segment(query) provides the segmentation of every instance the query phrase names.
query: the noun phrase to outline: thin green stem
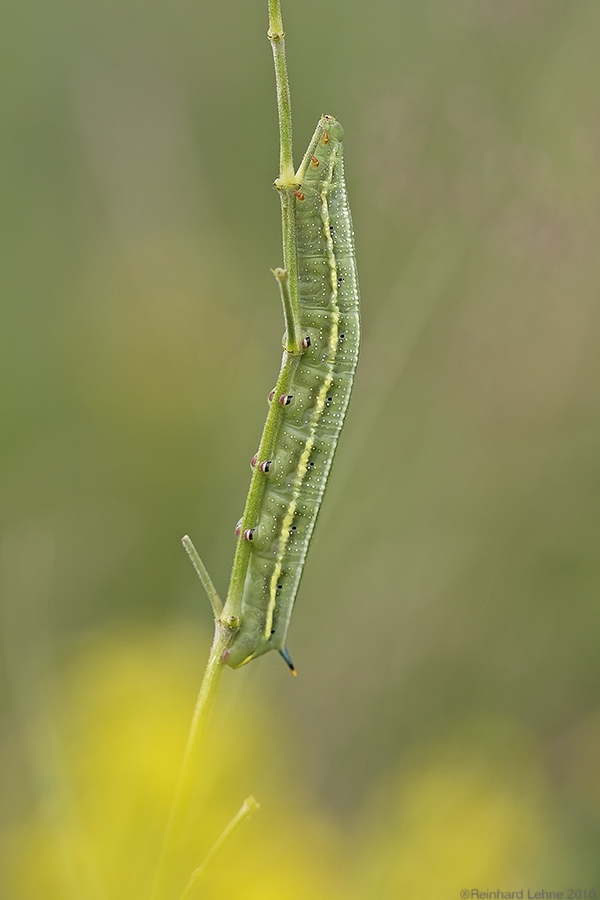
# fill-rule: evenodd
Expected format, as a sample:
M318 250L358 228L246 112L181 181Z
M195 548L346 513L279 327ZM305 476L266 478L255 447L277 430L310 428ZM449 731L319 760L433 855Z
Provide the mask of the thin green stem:
M293 184L294 178L292 136L291 103L285 51L285 39L279 0L269 0L269 29L267 34L272 47L275 68L277 99L280 134L280 166L279 181L286 186Z
M197 700L183 761L170 813L152 894L152 900L167 900L170 879L177 859L178 842L189 806L195 780L199 751L224 665L224 655L239 625L241 601L250 554L250 544L242 538L245 529L254 527L257 521L265 485L263 474L257 464L253 475L244 511L240 537L237 544L228 594L224 608L206 569L188 536L183 537L183 543L210 599L215 615L215 634L203 680ZM300 326L298 269L296 235L296 199L300 197L293 165L291 106L285 51L285 41L279 0L269 0L269 38L274 58L280 138L280 170L275 185L281 198L284 267L274 273L280 285L286 324L286 339L281 369L263 432L258 455L259 460L271 459L277 440L283 412L279 399L289 393L302 350ZM252 797L248 799L209 853L203 864L194 872L181 900L189 898L207 866L229 835L257 804Z
M247 498L233 564L228 594L223 613L226 620L229 616L240 617L242 596L251 549L248 541L243 539L244 530L256 527L265 486L264 475L256 464L253 474ZM279 398L289 393L300 357L284 351L282 365L265 424L257 457L259 462L272 459L283 413Z
M223 608L222 602L206 568L203 563L190 537L186 534L182 539L182 543L200 579L210 601L216 619L220 616Z
M284 269L288 272L290 303L290 320L293 325L291 329L287 334L287 349L291 352L295 353L299 352L299 343L294 341L294 336L300 334L300 317L297 243L296 208L296 188L284 189L279 187L282 215L282 236Z
M276 400L289 392L301 351L301 340L296 232L296 191L298 187L293 170L292 147L291 104L286 62L284 33L279 0L269 0L269 36L274 56L280 136L280 176L274 183L281 197L284 270L287 274L287 287L280 282L286 322L286 341L282 365L265 425L258 454L258 461L271 460L282 417L282 408ZM242 520L241 532L236 549L224 614L241 616L241 601L250 554L250 544L242 538L244 531L256 525L264 490L264 477L257 465L253 474Z
M284 340L284 348L290 353L297 356L303 352L302 343L302 336L299 322L294 315L294 311L291 298L289 276L288 272L285 269L279 268L272 270L274 276L278 283L282 303L286 333Z
M204 676L195 707L185 752L171 808L159 861L152 894L152 900L163 900L167 895L168 883L177 857L177 844L188 809L196 775L199 751L224 665L223 653L231 641L236 623L235 619L225 623L217 618L215 625L215 634Z
M298 273L296 234L296 192L299 186L294 173L290 90L287 70L284 31L279 0L269 0L269 24L268 37L271 43L274 59L280 140L280 171L274 185L280 194L282 213L283 267L288 272L292 329L287 332L286 349L293 353L300 353L299 336L300 326Z
M259 803L251 796L245 800L240 809L224 830L209 852L201 865L194 871L186 888L180 898L180 900L190 900L199 882L204 875L208 867L214 858L231 835L248 816L254 811L259 810Z

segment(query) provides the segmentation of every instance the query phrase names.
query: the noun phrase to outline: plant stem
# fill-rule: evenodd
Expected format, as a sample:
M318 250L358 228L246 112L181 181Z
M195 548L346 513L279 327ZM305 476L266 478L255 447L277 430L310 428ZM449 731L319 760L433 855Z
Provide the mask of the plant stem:
M215 634L207 665L195 707L185 752L168 821L152 893L152 900L162 900L166 897L167 881L172 871L177 856L177 844L188 808L196 774L199 751L224 665L222 655L232 638L232 630L230 625L217 619L215 623Z
M274 60L280 137L280 171L274 185L280 194L282 213L283 265L288 274L289 279L292 316L287 330L285 346L289 353L297 354L301 353L301 347L296 236L296 192L299 186L294 173L290 90L287 69L283 25L279 0L269 0L269 24L268 37L271 43Z
M185 890L179 900L190 900L199 881L204 875L207 868L226 841L237 828L251 813L259 808L259 803L251 796L245 800L240 809L235 816L227 826L209 852L201 865L193 872L189 882Z
M269 28L267 35L272 46L275 70L280 136L280 169L279 180L284 183L292 184L294 180L292 137L291 103L285 51L285 39L279 0L269 0Z
M196 703L188 740L162 847L151 900L166 900L178 849L177 845L188 808L195 780L199 750L224 665L223 654L231 642L239 623L242 595L250 554L249 542L243 540L243 530L253 526L258 514L265 484L256 466L245 506L240 537L237 544L228 595L224 609L208 573L187 535L183 542L210 599L215 615L215 633L204 677ZM280 172L274 184L281 198L284 270L276 270L282 298L286 331L282 364L275 391L276 398L288 393L302 351L299 306L299 294L296 231L296 193L299 187L293 165L291 106L285 51L285 41L279 0L269 0L269 24L268 37L272 47L275 69L280 139ZM271 404L260 443L259 460L270 459L277 439L281 420L281 407L276 399ZM211 850L206 861L194 872L181 900L190 896L209 862L232 831L257 804L249 797L242 808Z
M278 267L272 271L275 278L278 283L282 305L287 338L288 335L295 334L296 323L290 290L289 277L287 270ZM297 330L297 340L301 342L301 337L299 327ZM290 352L287 339L284 343L285 349Z
M222 614L223 605L210 576L195 547L189 536L185 535L182 539L182 543L200 579L210 601L216 619Z
M280 285L286 326L283 361L263 432L258 453L258 461L271 459L277 438L282 414L277 398L289 392L302 350L301 339L296 234L295 192L298 187L293 168L292 151L291 107L286 63L284 34L279 0L269 0L269 27L268 36L272 46L275 66L280 138L280 176L274 183L281 197L284 270L276 269L274 273ZM242 595L250 556L250 544L243 539L243 531L256 525L266 482L256 466L254 470L246 503L234 559L224 615L240 616Z

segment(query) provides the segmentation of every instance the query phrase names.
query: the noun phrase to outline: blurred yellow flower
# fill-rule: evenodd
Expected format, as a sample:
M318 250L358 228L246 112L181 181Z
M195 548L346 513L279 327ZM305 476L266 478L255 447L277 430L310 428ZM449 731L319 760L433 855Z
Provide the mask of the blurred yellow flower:
M149 896L166 819L183 752L200 671L197 637L147 635L112 637L76 656L63 680L63 706L55 720L62 759L41 783L42 795L27 822L5 834L4 847L11 900L71 900L138 900ZM290 896L333 899L344 897L334 875L335 837L317 811L309 812L298 799L298 787L283 786L277 760L286 751L262 725L260 712L250 700L231 717L216 715L200 766L197 798L182 838L178 870L173 881L173 898L180 896L193 870L198 866L248 794L248 784L265 782L265 769L270 787L260 812L234 834L211 865L198 896L250 900ZM40 725L39 742L50 739Z

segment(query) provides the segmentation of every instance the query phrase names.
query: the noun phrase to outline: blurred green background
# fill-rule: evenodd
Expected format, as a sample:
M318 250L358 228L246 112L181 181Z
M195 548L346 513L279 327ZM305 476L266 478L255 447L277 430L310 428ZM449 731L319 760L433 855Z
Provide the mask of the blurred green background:
M182 877L195 867L250 791L263 803L214 864L203 896L211 898L451 898L463 890L600 890L600 609L600 375L598 286L600 274L600 5L594 0L284 0L297 159L324 111L342 120L363 302L363 345L354 394L295 611L288 643L300 676L293 680L276 653L225 677ZM8 900L115 900L147 897L161 830L210 640L211 612L178 540L190 533L220 590L225 593L239 516L280 355L282 316L270 268L281 263L277 176L278 136L265 1L4 0L0 35L2 380L1 481L2 594L0 895Z

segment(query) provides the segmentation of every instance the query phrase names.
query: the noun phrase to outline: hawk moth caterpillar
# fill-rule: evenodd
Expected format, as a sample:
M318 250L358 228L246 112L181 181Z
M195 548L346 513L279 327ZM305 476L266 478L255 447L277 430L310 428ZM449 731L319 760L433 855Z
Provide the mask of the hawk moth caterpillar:
M238 553L246 559L244 578L231 586L226 609L234 611L240 624L222 658L234 669L272 649L277 649L295 672L285 645L286 637L303 567L351 393L360 341L359 295L352 223L344 179L343 128L332 116L322 116L296 176L295 207L301 345L298 354L285 349L278 384L268 397L271 407L258 453L253 459L254 505L248 503L238 529ZM285 311L286 271L273 271L280 284Z

